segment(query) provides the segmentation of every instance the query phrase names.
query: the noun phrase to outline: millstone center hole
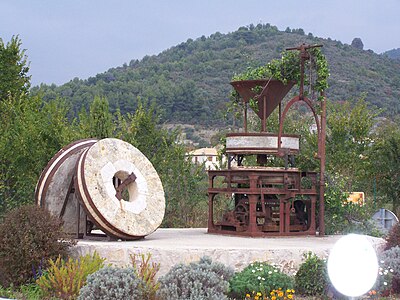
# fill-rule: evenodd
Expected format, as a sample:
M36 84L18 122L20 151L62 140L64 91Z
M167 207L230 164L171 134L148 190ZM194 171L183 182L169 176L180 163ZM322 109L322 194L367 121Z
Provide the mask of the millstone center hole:
M116 197L121 199L125 201L132 202L135 200L135 196L137 193L137 185L135 181L133 181L129 180L129 176L132 175L127 172L123 171L118 171L114 176L112 180L113 180L113 184L116 192Z

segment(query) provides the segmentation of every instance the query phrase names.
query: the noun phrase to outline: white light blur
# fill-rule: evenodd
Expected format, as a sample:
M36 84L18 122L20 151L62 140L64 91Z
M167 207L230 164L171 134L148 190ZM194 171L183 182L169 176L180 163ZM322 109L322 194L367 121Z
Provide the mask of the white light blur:
M354 234L349 234L337 241L330 253L328 261L328 274L333 285L339 292L347 296L354 297L360 296L368 292L373 286L376 280L379 266L375 250L365 236Z

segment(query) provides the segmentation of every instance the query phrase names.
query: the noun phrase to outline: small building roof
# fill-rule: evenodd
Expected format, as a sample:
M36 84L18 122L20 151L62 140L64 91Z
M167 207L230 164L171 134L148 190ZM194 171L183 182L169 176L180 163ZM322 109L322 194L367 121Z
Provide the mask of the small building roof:
M192 151L189 152L189 155L196 156L217 156L217 149L215 148L199 148L201 149L196 149Z

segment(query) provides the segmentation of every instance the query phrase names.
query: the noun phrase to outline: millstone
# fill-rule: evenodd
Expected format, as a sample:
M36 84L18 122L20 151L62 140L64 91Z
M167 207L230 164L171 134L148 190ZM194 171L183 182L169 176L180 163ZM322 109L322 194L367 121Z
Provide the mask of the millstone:
M86 150L80 157L76 170L76 182L77 192L88 214L97 225L108 234L123 239L132 239L144 237L157 229L160 225L163 219L165 208L165 202L164 193L161 181L156 171L150 161L137 149L128 143L117 139L108 138L99 141ZM123 184L132 174L135 179L126 185L125 198L117 199L114 183L116 179Z
M66 146L55 154L41 174L36 187L35 194L35 198L38 205L47 209L50 213L63 219L64 223L64 230L69 233L75 233L77 230L77 225L78 203L75 198L73 193L70 193L70 189L73 187L72 182L75 171L75 167L80 156L84 151L97 142L97 139L88 139L86 140L79 140ZM83 233L86 220L83 209L80 213L80 225L79 232ZM66 204L64 208L64 203Z
M160 226L164 216L165 208L165 201L164 192L160 178L150 161L136 148L128 143L117 139L108 138L99 141L95 139L79 140L61 149L50 161L40 176L35 193L35 198L38 205L44 207L54 215L63 219L65 231L69 233L90 234L90 229L86 231L87 218L101 230L112 237L130 240L141 238L153 232ZM77 226L79 220L79 230Z

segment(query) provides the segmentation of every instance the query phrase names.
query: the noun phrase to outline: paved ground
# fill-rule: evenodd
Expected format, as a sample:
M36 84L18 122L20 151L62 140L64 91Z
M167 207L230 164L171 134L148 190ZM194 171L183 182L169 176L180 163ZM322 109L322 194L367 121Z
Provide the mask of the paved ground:
M295 249L302 249L306 251L317 251L330 249L341 236L331 236L319 237L315 236L295 237L280 237L254 238L233 236L208 234L206 229L202 228L196 228L194 229L160 229L147 237L143 240L137 242L137 244L146 247L152 247L154 246L165 249L171 247L175 249L195 248L200 249L224 249L229 250L233 249L252 250L272 250Z
M341 236L330 236L320 237L316 236L298 237L285 237L253 238L208 234L206 229L202 228L195 229L159 229L142 240L124 242L120 241L102 241L80 240L74 250L75 255L83 255L90 252L96 251L110 263L120 266L130 265L130 255L136 253L151 253L153 260L161 264L160 275L164 274L174 265L180 262L185 263L198 260L203 256L209 256L214 260L221 262L232 267L238 271L253 261L258 260L273 262L281 265L287 273L295 272L302 261L304 253L311 251L321 257L328 257L330 249ZM383 243L382 239L368 237L371 242L378 251Z

